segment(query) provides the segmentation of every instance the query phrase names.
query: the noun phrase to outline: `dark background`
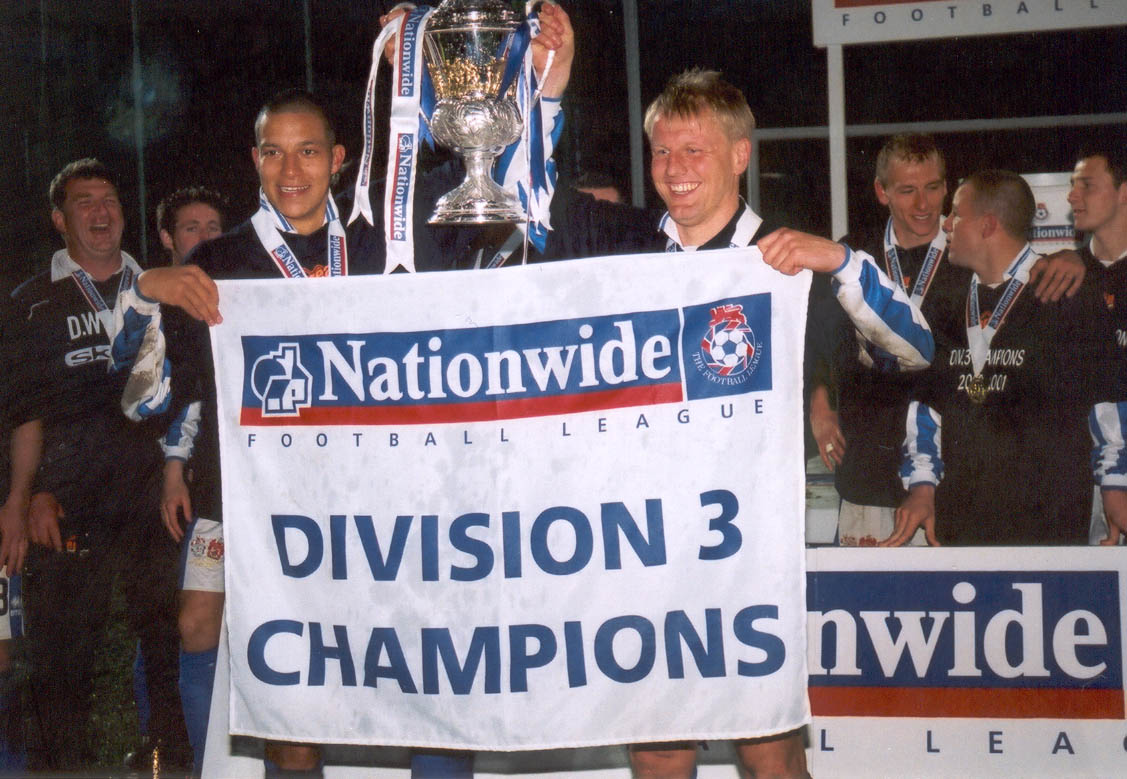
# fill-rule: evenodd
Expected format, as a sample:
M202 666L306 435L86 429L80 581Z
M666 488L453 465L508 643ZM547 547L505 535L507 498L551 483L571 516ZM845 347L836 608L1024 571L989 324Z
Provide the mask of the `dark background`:
M95 155L119 172L126 215L125 249L152 264L161 260L151 214L160 198L182 185L209 184L227 193L233 202L233 222L247 217L256 203L257 182L249 155L253 118L262 101L282 88L306 85L305 25L302 0L135 0L143 88L145 185L148 246L141 246L138 168L134 135L131 3L127 0L5 0L0 15L3 49L0 55L0 146L5 164L0 169L0 272L10 282L43 267L60 242L50 225L46 189L52 175L70 159ZM851 124L1124 112L1127 106L1127 27L846 47L846 121ZM745 91L761 128L826 125L826 52L813 47L808 0L640 0L642 101L648 104L670 75L695 64L718 69ZM620 0L563 0L577 31L577 59L566 103L567 130L555 158L564 175L591 170L609 171L629 184L625 61ZM313 87L331 105L351 159L360 147L361 100L383 3L378 0L309 0ZM828 142L821 139L765 142L761 145L761 212L770 219L825 234L830 230ZM948 156L950 181L986 165L1031 172L1071 169L1078 146L1090 135L1123 130L1122 126L947 134L937 137ZM851 227L881 218L871 191L872 166L881 138L855 138L848 142Z

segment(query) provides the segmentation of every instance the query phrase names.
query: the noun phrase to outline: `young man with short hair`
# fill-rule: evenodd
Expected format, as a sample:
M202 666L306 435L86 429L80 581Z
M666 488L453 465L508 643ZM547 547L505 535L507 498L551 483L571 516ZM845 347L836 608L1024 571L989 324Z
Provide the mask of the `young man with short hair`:
M759 246L765 262L786 275L809 269L834 274L839 299L856 327L883 347L905 370L920 370L929 363L933 347L931 335L917 310L865 255L828 240L784 228L771 232L740 196L740 179L748 164L754 117L742 93L714 72L694 69L673 77L645 114L645 129L651 145L651 178L667 210L663 214L597 201L587 196L557 191L553 205L553 232L549 237L549 249L565 257L636 252L707 250ZM735 743L742 775L797 777L807 776L802 729ZM692 777L697 753L693 743L633 746L630 759L636 777Z
M278 278L304 279L312 277L379 273L384 270L385 250L380 207L372 210L378 224L372 226L360 219L344 226L330 187L344 160L345 148L337 143L333 126L324 107L310 94L292 89L265 103L255 121L255 144L251 152L260 180L260 209L252 218L221 237L199 245L189 257L189 267L149 271L138 280L138 291L145 297L182 308L164 308L168 358L172 364L171 381L157 392L150 387L124 404L134 411L170 389L175 404L203 398L203 417L196 433L191 423L166 439L167 450L177 449L185 459L193 451L194 484L191 499L165 504L163 519L173 538L182 538L184 518L206 517L215 534L203 549L222 548L218 442L209 340L205 329L190 321L184 312L209 323L220 321L212 279ZM452 227L431 227L424 223L436 199L460 181L448 167L417 180L415 242L416 266L419 270L444 270L470 254L476 231ZM556 37L566 25L566 48L558 52L543 96L557 99L566 87L573 47L566 15L556 7L541 13L546 33ZM316 745L270 743L266 746L269 770L317 772L321 753ZM212 610L207 646L199 652L207 669L191 686L209 696L201 704L209 702L220 611ZM207 727L207 704L189 724L199 766ZM548 46L536 39L537 69L542 71ZM554 117L547 116L544 121L550 130ZM152 354L142 359L161 360Z
M204 187L193 186L178 189L163 199L156 208L156 218L160 241L169 254L172 265L181 265L190 251L200 242L218 237L223 232L226 213L229 207L226 198L214 190Z
M1122 360L1127 361L1127 150L1127 146L1112 136L1102 143L1083 150L1075 166L1068 198L1072 209L1075 228L1089 237L1080 252L1092 279L1099 289L1112 318L1118 352ZM1094 475L1100 499L1094 499L1089 542L1107 545L1119 544L1121 532L1127 531L1127 466L1123 452L1123 430L1127 412L1113 405L1097 407L1091 422L1097 449Z
M834 483L841 500L838 523L838 542L846 546L873 546L890 535L894 526L893 513L904 493L899 481L900 446L903 440L903 421L915 375L905 373L870 343L858 337L833 294L830 278L819 276L813 281L811 326L807 333L807 363L810 424L822 461L834 471ZM883 260L885 273L918 303L930 323L929 311L935 299L959 288L962 272L947 267L946 236L940 229L947 191L945 159L929 135L896 135L887 141L878 153L873 187L878 201L888 208L889 217L879 230L843 237L842 242ZM923 543L922 532L911 542Z

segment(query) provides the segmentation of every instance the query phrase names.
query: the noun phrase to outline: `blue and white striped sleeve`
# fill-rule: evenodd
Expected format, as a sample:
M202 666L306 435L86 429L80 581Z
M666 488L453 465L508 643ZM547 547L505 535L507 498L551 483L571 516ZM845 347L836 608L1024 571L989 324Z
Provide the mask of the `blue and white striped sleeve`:
M183 408L170 425L168 430L160 443L166 460L175 459L187 461L190 457L194 448L195 437L199 429L202 407L202 401L194 401Z
M868 254L846 248L846 259L833 274L833 284L835 295L863 338L895 358L900 369L907 371L917 371L926 368L934 357L934 339L927 323L917 305L911 302L905 293L887 277Z
M1092 465L1094 482L1104 489L1127 489L1127 407L1127 401L1098 403L1094 406L1089 415L1089 428L1093 440Z
M943 465L941 449L941 415L923 402L912 401L909 406L906 419L906 433L902 451L901 476L905 490L920 484L938 485L943 475Z
M122 409L128 418L138 421L166 411L171 401L170 384L171 367L166 355L166 345L159 304L140 295L136 282L130 290L122 291L114 310L114 334L111 347L113 371L129 370L129 376L121 401Z

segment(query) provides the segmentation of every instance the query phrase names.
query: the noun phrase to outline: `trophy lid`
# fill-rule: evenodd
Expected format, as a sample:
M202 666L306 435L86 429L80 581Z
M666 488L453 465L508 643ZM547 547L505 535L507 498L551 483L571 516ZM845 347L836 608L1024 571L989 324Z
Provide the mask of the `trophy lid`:
M506 0L443 0L428 22L428 30L456 29L471 26L487 26L516 27L521 19Z

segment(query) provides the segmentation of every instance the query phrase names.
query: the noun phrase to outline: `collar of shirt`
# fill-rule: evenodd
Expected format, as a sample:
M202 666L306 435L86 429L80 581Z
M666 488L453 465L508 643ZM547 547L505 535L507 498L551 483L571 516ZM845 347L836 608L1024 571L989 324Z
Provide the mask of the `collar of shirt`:
M55 282L70 277L74 272L83 270L70 256L66 249L60 249L53 255L51 263L51 281ZM121 251L122 267L129 266L137 275L142 272L137 262L127 252ZM115 273L120 272L120 267Z
M740 205L729 222L714 236L702 245L697 247L687 247L682 244L675 223L666 212L663 216L659 226L669 239L668 251L686 251L720 249L746 246L750 245L763 220L741 198Z

